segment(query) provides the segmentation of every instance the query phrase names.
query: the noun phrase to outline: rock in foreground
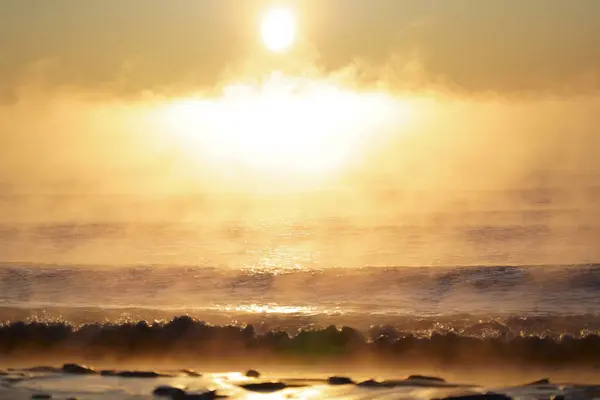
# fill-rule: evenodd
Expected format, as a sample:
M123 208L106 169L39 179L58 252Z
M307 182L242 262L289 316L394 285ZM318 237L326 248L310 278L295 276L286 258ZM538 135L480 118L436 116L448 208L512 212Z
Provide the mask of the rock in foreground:
M160 386L153 390L153 395L157 397L164 397L173 400L212 400L223 397L218 395L217 395L216 391L209 391L202 393L198 394L192 393L188 393L182 389L176 387L168 386Z
M108 370L104 370L99 373L103 376L117 377L126 378L150 378L169 377L169 375L165 375L154 371L122 371Z
M355 384L355 382L351 379L347 377L342 377L335 376L328 378L328 384L331 385L346 385Z
M445 379L437 377L426 376L422 375L411 375L406 379L409 380L429 381L432 382L445 382Z
M250 378L259 378L261 375L258 371L251 369L247 371L245 375Z
M526 386L533 386L544 385L548 385L550 384L550 380L548 378L544 378L537 381L531 382L525 385Z
M437 400L512 400L512 398L506 395L489 392L488 393L480 394L475 393L471 394L467 394L459 396L452 396L441 399L434 399Z
M243 388L249 391L264 393L269 393L279 391L284 389L288 386L284 383L280 382L265 382L261 383L256 383L240 385Z
M96 374L96 371L88 367L82 365L71 363L67 364L64 364L62 368L62 372L68 374L76 374L83 375Z
M155 388L153 392L154 397L155 396L164 397L176 398L180 398L186 395L186 392L182 389L176 387L168 386L160 386L156 388Z

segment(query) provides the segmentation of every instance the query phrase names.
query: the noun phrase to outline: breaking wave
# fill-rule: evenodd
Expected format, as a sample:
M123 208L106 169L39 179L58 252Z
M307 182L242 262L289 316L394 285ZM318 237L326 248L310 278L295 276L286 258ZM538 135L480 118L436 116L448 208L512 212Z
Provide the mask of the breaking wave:
M600 361L600 334L583 329L576 335L552 332L534 334L524 328L529 322L522 318L520 328L517 320L507 323L487 321L457 329L445 329L441 326L409 331L390 326L373 326L365 332L348 327L305 327L293 333L276 329L262 329L249 325L211 325L184 315L168 321L82 324L78 326L65 322L9 322L0 326L0 354L15 357L34 354L57 355L64 357L94 358L113 357L121 358L152 357L179 359L201 358L206 360L256 357L295 361L310 360L330 361L369 358L381 363L397 364L402 362L454 365L473 365L494 362L499 364L540 365L551 364L596 366ZM433 321L422 321L423 326Z
M578 365L595 367L600 364L600 264L584 265L458 267L436 268L342 268L287 270L137 267L93 268L70 266L3 265L0 269L0 355L14 360L41 355L61 360L137 359L141 358L223 360L243 358L266 359L279 363L289 361L343 362L368 359L380 364L411 363L473 365L494 363L515 365Z

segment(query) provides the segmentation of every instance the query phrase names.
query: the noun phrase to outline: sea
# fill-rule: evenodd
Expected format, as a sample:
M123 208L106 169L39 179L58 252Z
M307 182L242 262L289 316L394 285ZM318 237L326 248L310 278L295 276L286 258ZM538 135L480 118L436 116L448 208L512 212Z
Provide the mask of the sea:
M36 392L55 393L53 398L145 398L157 384L130 383L143 378L121 375L118 396L111 376L90 367L90 374L70 374L64 363L110 368L143 365L155 371L172 371L158 377L171 386L183 367L203 372L202 386L228 385L233 397L247 398L237 390L250 379L242 374L227 378L214 371L242 371L249 367L271 371L269 382L285 382L280 389L266 391L282 398L336 397L349 398L432 398L430 383L399 382L397 372L451 374L464 369L472 371L455 379L471 379L480 371L542 371L548 375L584 370L594 378L600 362L600 223L595 196L582 207L564 207L536 199L511 208L444 210L425 215L394 214L360 219L354 215L229 218L203 220L113 220L106 218L72 220L20 221L8 216L0 222L0 365L7 398L27 398ZM570 374L567 387L541 381L535 388L500 391L521 398L584 397ZM340 392L319 371L371 378L384 377L376 395L347 388ZM297 370L316 379L296 387ZM474 386L460 384L442 388L472 392Z

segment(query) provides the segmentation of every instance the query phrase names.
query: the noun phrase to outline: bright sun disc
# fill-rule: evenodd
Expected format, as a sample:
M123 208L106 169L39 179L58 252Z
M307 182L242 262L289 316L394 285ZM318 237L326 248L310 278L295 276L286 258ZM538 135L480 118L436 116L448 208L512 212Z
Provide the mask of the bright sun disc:
M279 52L286 50L293 44L296 33L296 24L295 19L291 11L287 9L274 9L269 11L268 11L261 21L261 37L264 44L270 51Z

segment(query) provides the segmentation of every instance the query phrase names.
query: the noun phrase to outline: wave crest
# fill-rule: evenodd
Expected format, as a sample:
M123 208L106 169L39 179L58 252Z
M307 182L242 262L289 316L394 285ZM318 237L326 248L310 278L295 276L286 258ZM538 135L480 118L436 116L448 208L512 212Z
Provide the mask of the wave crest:
M243 326L224 325L214 326L183 315L168 322L93 323L75 326L65 322L12 322L0 326L0 353L4 355L45 354L60 354L71 357L96 357L111 356L124 358L151 357L193 358L201 356L205 359L220 359L261 356L296 360L317 359L332 360L354 358L371 358L383 363L400 363L404 361L449 364L472 364L482 363L535 364L559 363L563 364L594 365L600 362L600 335L589 334L577 338L569 335L549 336L530 336L507 334L477 337L451 332L434 332L426 337L400 331L390 326L372 327L367 335L351 327L304 328L293 334L277 330L270 330L260 333L251 325Z

